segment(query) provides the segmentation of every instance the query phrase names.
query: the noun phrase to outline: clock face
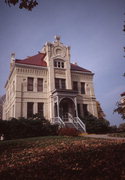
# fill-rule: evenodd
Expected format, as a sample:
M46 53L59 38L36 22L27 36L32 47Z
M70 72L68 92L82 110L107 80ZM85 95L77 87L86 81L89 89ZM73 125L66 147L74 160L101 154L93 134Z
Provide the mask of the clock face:
M66 52L65 48L63 48L58 46L54 48L54 55L57 56L65 57L66 53Z

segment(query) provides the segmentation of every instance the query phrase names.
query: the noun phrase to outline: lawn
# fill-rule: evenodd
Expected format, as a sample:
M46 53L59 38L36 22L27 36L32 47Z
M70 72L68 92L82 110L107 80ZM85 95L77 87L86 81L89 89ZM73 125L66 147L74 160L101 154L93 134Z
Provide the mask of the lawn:
M114 137L125 137L125 132L121 132L119 133L115 133L109 134L109 136Z
M96 139L81 137L63 137L57 136L49 137L45 137L29 138L26 139L14 140L0 142L0 179L3 180L23 180L27 179L34 180L125 180L125 158L124 154L125 150L125 140L114 140Z

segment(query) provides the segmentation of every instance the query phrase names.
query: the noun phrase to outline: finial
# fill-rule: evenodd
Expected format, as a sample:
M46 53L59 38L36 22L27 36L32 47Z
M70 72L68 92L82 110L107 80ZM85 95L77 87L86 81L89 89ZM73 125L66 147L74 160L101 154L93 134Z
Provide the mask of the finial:
M60 36L55 36L55 41L58 42L60 41Z

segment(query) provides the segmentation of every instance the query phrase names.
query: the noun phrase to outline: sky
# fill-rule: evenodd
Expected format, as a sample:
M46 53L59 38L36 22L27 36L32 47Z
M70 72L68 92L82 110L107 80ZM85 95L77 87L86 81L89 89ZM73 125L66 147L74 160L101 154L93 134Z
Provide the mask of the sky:
M94 86L96 98L101 104L101 106L106 115L106 119L109 120L111 125L118 125L124 122L118 114L113 112L117 102L120 98L120 94L125 91L125 77L122 76L125 71L125 61L123 48L125 45L125 33L122 31L125 19L125 0L53 0L38 0L39 5L35 7L31 12L24 9L20 10L18 6L12 7L14 6L9 7L1 0L0 3L0 95L4 95L5 91L4 86L9 74L9 66L11 53L16 53L16 58L21 59L37 54L46 42L54 42L54 35L60 35L63 43L71 47L71 62L77 62L79 66L83 67L90 70L94 73Z

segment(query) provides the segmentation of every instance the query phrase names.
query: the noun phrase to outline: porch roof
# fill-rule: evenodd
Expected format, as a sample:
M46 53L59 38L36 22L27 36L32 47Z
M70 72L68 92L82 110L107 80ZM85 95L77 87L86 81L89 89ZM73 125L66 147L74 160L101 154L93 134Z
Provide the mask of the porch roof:
M77 95L78 93L78 91L75 91L71 89L56 89L51 93L54 95L58 95L71 96L73 97Z

